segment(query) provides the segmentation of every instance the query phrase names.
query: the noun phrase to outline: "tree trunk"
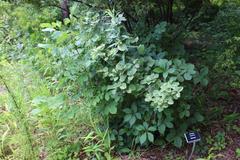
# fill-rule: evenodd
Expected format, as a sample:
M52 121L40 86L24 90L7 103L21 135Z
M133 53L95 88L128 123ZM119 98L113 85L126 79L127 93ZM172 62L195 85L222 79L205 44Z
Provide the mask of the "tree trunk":
M169 1L168 6L168 18L167 18L169 23L172 23L173 19L173 1L175 0L169 0L168 3Z
M62 19L63 21L65 18L69 18L70 14L69 7L69 1L67 0L62 0L61 5Z

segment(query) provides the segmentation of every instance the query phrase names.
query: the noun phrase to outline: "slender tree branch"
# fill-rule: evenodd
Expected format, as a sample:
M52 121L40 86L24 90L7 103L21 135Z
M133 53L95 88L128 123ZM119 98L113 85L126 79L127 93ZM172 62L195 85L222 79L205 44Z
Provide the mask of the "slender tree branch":
M60 6L56 4L50 4L46 6L42 6L45 7L54 7L58 8L67 12L69 10L67 10L64 8L63 8ZM76 15L70 14L77 19L80 18L76 16Z

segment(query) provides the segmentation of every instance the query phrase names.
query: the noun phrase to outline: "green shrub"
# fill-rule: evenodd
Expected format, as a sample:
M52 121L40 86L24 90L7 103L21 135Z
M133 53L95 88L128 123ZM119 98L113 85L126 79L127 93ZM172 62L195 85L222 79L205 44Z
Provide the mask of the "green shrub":
M239 30L240 30L239 24L240 18L239 16L240 12L240 6L239 1L225 1L219 8L219 13L215 16L214 20L209 23L204 25L204 29L211 38L208 47L204 56L207 57L211 56L208 66L212 66L212 70L213 73L211 78L216 79L216 77L221 77L225 84L225 88L232 87L239 88L239 67L240 69L239 61L239 43L240 37L239 39L240 34ZM219 83L223 83L220 80Z
M87 101L95 114L101 114L107 122L104 126L109 128L112 139L118 147L126 151L128 147L133 147L137 145L147 145L152 143L161 144L167 141L172 143L178 147L182 146L182 140L183 134L187 129L191 125L204 119L195 109L191 110L190 103L192 79L196 78L195 84L200 84L199 75L204 78L201 74L197 74L194 65L187 63L181 59L167 60L164 52L156 52L155 48L152 44L144 45L139 43L137 38L127 33L122 24L125 19L122 14L117 14L110 11L106 13L99 13L88 11L82 13L81 19L77 21L73 18L65 21L68 26L57 23L46 23L42 24L43 29L46 33L47 37L45 42L37 46L43 50L41 53L45 60L47 57L51 63L46 64L43 71L46 75L50 75L55 87L67 89L69 94L75 97L83 97L84 101ZM165 31L167 26L164 22L157 25L154 32L156 34L151 34L150 41L156 40L157 41L161 40L161 36Z

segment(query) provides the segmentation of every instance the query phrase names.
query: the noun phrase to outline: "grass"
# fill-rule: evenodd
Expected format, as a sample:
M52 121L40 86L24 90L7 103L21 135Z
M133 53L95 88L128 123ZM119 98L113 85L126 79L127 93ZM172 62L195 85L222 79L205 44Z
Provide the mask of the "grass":
M96 155L104 153L109 157L111 148L110 141L107 140L108 133L98 129L97 125L100 119L95 116L92 119L91 111L83 101L71 101L64 92L58 94L52 95L47 86L47 82L40 78L39 74L28 65L24 64L10 64L7 62L1 62L0 65L0 115L0 159L13 160L27 160L42 159L46 158L51 160L60 159L66 159L66 157L70 157L74 159L79 156L79 150L86 154ZM88 133L92 133L91 137L86 138L91 134ZM97 144L98 150L95 144Z

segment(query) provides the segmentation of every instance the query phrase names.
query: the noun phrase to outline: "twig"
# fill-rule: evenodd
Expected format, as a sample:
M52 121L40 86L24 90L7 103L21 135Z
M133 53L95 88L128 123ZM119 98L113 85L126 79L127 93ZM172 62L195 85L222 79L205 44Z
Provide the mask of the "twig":
M55 4L51 4L47 6L42 6L45 7L55 7L65 11L68 12L66 9L61 7L61 6ZM78 19L80 18L75 15L71 14L74 18Z

